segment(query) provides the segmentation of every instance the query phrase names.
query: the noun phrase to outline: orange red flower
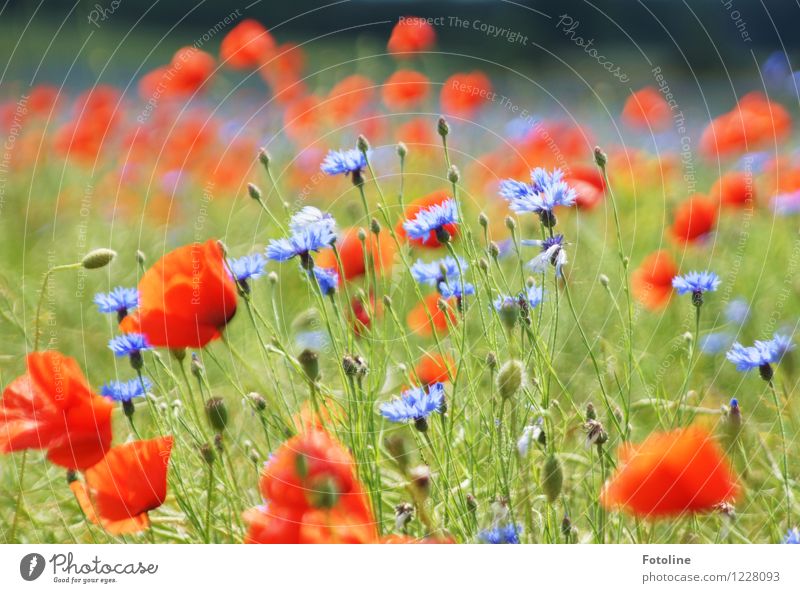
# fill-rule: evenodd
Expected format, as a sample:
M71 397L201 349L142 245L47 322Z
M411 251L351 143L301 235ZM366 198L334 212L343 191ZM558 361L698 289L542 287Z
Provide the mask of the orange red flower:
M164 256L141 277L138 287L140 297L138 310L121 321L120 328L127 333L137 332L144 334L152 346L175 349L204 347L208 342L220 337L222 330L235 313L237 304L237 293L235 284L224 265L221 248L215 240L209 240L204 243L196 243L178 248Z
M679 205L674 214L674 218L671 230L672 235L677 241L689 243L704 239L715 228L718 211L717 203L701 194L695 194Z
M582 165L575 165L566 172L566 181L577 193L576 204L579 208L587 210L593 208L601 202L603 198L605 190L605 183L602 175L596 166Z
M259 485L266 504L249 510L243 515L249 527L245 543L373 543L377 541L375 522L366 494L356 476L354 459L343 446L326 432L312 428L286 441L264 466Z
M618 454L620 462L615 473L601 492L601 503L607 507L618 507L637 516L651 518L677 516L685 513L711 511L719 503L732 501L738 495L738 487L727 459L719 446L704 428L696 426L664 433L653 433L640 445L627 444L620 447Z
M325 107L326 112L338 126L351 120L359 113L373 100L375 84L371 79L361 75L351 75L338 82L329 92Z
M655 310L665 306L673 292L672 280L678 273L678 267L669 252L661 249L646 256L639 267L634 271L631 277L632 290L636 299L649 309Z
M715 182L710 192L710 197L719 201L723 206L727 206L739 208L745 208L753 204L754 199L754 183L752 175L742 172L731 172L723 175Z
M315 258L315 264L320 267L339 270L340 276L347 280L352 280L365 274L367 269L364 259L364 251L374 263L375 273L379 276L389 272L396 252L396 246L393 239L385 231L376 235L368 232L364 245L358 238L358 228L344 229L336 243L341 261L341 269L332 249L322 249Z
M419 106L427 97L429 90L429 79L421 73L413 70L396 70L384 83L382 89L382 97L385 104L390 110L397 111L412 109Z
M103 527L108 532L114 534L135 533L147 529L150 525L148 512L160 506L166 498L168 466L174 437L168 436L150 440L136 441L112 448L102 460L85 471L85 484L76 480L70 483L70 487L88 520Z
M190 96L202 88L210 79L214 72L216 64L214 58L209 54L194 47L189 46L180 49L176 52L168 65L159 67L146 74L139 82L138 88L140 96L146 100L156 100L161 97L172 98Z
M407 324L412 332L424 337L432 336L434 327L438 333L448 332L449 325L455 325L457 321L455 313L456 299L452 298L446 300L446 310L442 311L438 305L440 298L439 293L433 293L428 295L409 312L406 319ZM433 328L431 325L432 320Z
M406 239L414 246L422 248L436 248L443 245L438 241L435 231L431 231L427 239L407 239L407 233L403 226L404 221L413 219L420 211L442 203L451 198L447 191L443 190L439 190L415 200L406 205L403 216L396 226L395 231L398 237ZM444 229L450 235L451 239L455 239L458 234L458 225L453 223L444 225Z
M623 122L633 128L655 132L662 131L670 124L670 107L663 94L653 87L646 87L630 95L625 103L622 113Z
M75 360L55 351L31 352L27 357L27 373L13 380L5 389L0 400L0 452L6 453L28 449L44 449L50 462L67 468L83 470L97 463L105 454L110 445L112 437L111 416L113 405L109 400L94 394Z
M469 73L457 73L448 78L443 84L440 96L441 107L444 113L467 118L475 114L487 101L491 100L493 93L491 81L483 72L477 70Z
M445 357L437 353L428 352L423 355L415 366L415 375L422 384L429 385L436 383L450 381L455 375L455 365L453 360L450 356Z
M271 34L257 21L253 19L245 19L233 28L224 38L220 47L220 57L228 67L242 70L259 68L270 56L275 48L275 41Z
M394 27L391 33L387 46L389 53L394 54L398 57L411 57L401 55L405 54L425 51L433 47L436 39L436 34L432 25L420 17L407 16L400 18L398 22Z

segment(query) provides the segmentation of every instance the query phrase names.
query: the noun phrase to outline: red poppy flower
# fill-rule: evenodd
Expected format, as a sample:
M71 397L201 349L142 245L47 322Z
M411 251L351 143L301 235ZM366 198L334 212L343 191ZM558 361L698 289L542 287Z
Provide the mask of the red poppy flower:
M371 79L360 75L352 75L345 78L338 83L329 91L327 100L325 104L325 109L333 121L339 125L346 123L353 118L360 112L373 100L375 84Z
M147 529L149 525L148 512L160 506L166 498L168 465L174 438L169 436L143 441L136 441L112 448L100 462L85 471L86 485L74 480L70 486L84 513L91 522L99 524L108 532L114 534L134 533Z
M364 255L365 248L368 255L374 263L375 273L379 276L389 272L396 252L396 246L393 239L385 232L381 232L377 236L373 233L368 233L364 246L358 238L358 228L344 229L336 243L342 266L340 270L333 249L322 249L315 258L315 265L325 268L339 269L340 276L347 280L352 280L365 274L366 270Z
M754 184L753 177L743 172L731 172L723 175L715 182L710 192L710 198L719 200L722 205L727 206L742 208L746 207L753 203L754 197Z
M440 147L440 140L435 132L435 123L425 118L417 117L397 126L394 133L394 137L397 141L401 141L411 148L411 153L412 157L418 153L424 153Z
M373 321L382 317L383 313L383 304L380 302L376 302L375 295L371 293L369 299L369 308L357 297L352 297L351 304L353 323L353 329L356 335L361 336L371 327Z
M0 403L0 452L6 453L26 449L45 449L50 461L66 468L82 470L93 465L103 457L110 444L112 436L111 421L112 403L92 392L76 361L55 351L32 352L27 357L27 373L11 382L4 391Z
M451 380L455 375L455 365L452 357L445 357L437 353L425 353L420 359L415 367L415 375L422 384L429 385L440 382L446 382Z
M384 83L382 89L382 97L384 102L389 109L395 111L407 110L417 107L426 99L429 89L429 80L425 75L413 70L397 70Z
M399 238L406 238L407 234L402 224L407 220L413 219L416 215L420 211L442 203L451 198L448 192L444 190L439 190L413 201L406 205L402 218L397 224L395 231ZM431 231L426 240L421 239L408 239L409 243L417 247L426 248L437 248L443 245L438 240L434 231ZM458 226L455 224L448 224L443 227L449 234L452 239L456 238L458 234Z
M603 198L605 190L605 183L602 175L596 166L582 165L576 165L569 170L566 176L567 183L575 190L577 195L576 202L577 206L582 209L590 209L596 206Z
M429 49L434 45L436 38L436 34L432 25L425 20L418 17L406 16L408 17L401 17L392 30L387 46L389 53L394 54L405 54L425 51ZM397 55L396 57L411 57L409 56Z
M652 253L645 257L640 266L633 273L631 277L632 290L635 297L648 309L655 310L664 306L672 294L672 280L678 273L678 267L669 253L663 249Z
M287 106L284 112L284 128L287 135L293 140L300 143L316 141L322 133L323 117L323 112L319 98L313 95L308 95L298 99Z
M684 242L694 242L705 238L714 228L716 223L718 206L714 201L700 194L695 194L679 205L674 214L674 219L671 229L672 235L676 240Z
M455 298L451 298L444 301L447 305L446 312L439 309L438 304L440 296L437 292L426 296L423 301L417 304L407 315L406 321L411 331L421 336L426 337L430 336L434 333L431 324L431 319L437 332L441 334L448 331L450 325L455 325L457 320L454 310L456 302Z
M662 131L670 124L670 107L663 94L653 87L646 87L634 93L627 99L622 112L623 122L630 127L643 130Z
M29 114L40 116L48 116L52 111L58 100L59 94L59 90L57 86L42 84L34 86L29 95L26 105Z
M216 66L214 58L209 54L194 47L188 46L179 49L174 55L169 65L156 68L144 76L139 82L138 88L140 96L146 100L153 100L162 97L171 98L188 96L197 92L212 77Z
M493 94L491 81L482 71L474 71L469 73L457 73L448 78L443 84L440 96L441 106L444 113L466 118L475 114L482 105L491 99Z
M275 47L275 41L271 34L257 21L253 19L245 19L231 30L223 39L220 48L220 57L228 67L241 70L258 68L268 59Z
M101 153L104 146L108 146L111 142L120 122L120 94L115 88L105 85L100 85L84 93L75 100L74 117L58 129L55 135L54 144L56 150L61 154L88 163L96 160Z
M788 136L791 129L791 117L783 106L770 101L761 93L753 92L742 98L734 109L714 119L703 132L700 139L700 152L708 158L726 157L746 151L751 151L767 146L774 146Z
M666 433L653 433L640 445L623 444L618 453L620 461L616 472L605 486L601 494L601 503L607 507L620 507L636 516L652 518L674 516L689 512L702 512L711 510L720 503L732 500L737 496L738 488L727 459L721 449L705 429L695 426Z
M235 285L223 263L222 252L216 241L209 240L204 243L196 243L178 248L164 256L141 277L138 287L140 297L138 310L121 321L120 328L127 333L143 333L151 345L174 349L203 347L209 342L219 337L226 324L235 314L237 303L237 293Z
M374 518L362 486L356 476L354 459L343 446L326 432L309 427L307 431L292 437L281 446L264 467L260 481L260 491L266 502L264 506L251 509L244 514L249 527L245 542L250 543L369 543L377 540Z

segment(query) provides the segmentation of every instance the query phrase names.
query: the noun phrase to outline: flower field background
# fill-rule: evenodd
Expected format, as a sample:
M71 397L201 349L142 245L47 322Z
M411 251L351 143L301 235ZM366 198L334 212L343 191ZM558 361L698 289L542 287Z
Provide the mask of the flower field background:
M592 24L548 8L552 22L583 60L580 75L566 63L538 75L537 64L516 59L513 69L481 55L451 53L441 35L453 34L452 16L399 16L369 32L338 30L338 43L293 37L274 24L232 7L191 40L158 42L159 63L124 46L119 59L136 64L123 74L97 61L73 81L68 50L40 74L35 63L0 80L0 387L0 542L99 543L797 543L800 409L796 403L800 185L796 124L798 93L789 55L765 51L735 85L690 78L665 64L617 61L586 45ZM465 35L532 52L526 29L496 25L470 20ZM96 9L90 26L111 25L115 13ZM44 31L22 45L47 55ZM76 48L56 34L57 48Z

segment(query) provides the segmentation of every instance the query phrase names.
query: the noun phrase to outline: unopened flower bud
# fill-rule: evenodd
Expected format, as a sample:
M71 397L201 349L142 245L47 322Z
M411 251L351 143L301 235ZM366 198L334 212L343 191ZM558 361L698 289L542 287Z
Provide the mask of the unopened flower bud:
M258 157L260 162L264 167L265 169L269 168L271 157L269 153L266 149L262 148L259 151Z
M207 419L212 428L218 433L222 433L226 428L228 420L228 413L224 401L218 397L208 399L205 406Z
M488 273L489 269L489 264L487 260L482 257L478 260L477 264L479 269L485 273Z
M201 378L204 373L204 367L197 354L193 352L191 356L190 370L192 374L197 378Z
M594 158L596 163L599 168L605 169L607 162L607 155L598 145L594 149Z
M362 243L365 243L367 237L367 233L364 229L360 227L357 232L357 236L358 240Z
M603 287L607 288L609 286L610 282L608 276L604 274L600 274L598 280L599 278L599 282Z
M541 476L541 487L549 503L553 503L559 496L561 492L563 484L563 472L561 464L557 457L551 454L546 459L543 466Z
M370 222L370 229L372 233L378 235L381 231L381 226L379 222L376 218L372 218Z
M304 349L297 358L308 380L314 383L319 377L319 362L317 353L309 349Z
M514 218L508 215L505 219L505 225L511 232L515 231L516 227L516 222Z
M500 396L504 399L508 399L514 396L520 389L524 380L524 371L522 363L517 360L510 360L503 365L500 370L497 377L497 386Z
M447 121L444 117L439 117L437 127L438 134L444 138L449 134L450 130L449 125Z
M489 351L487 354L485 360L486 364L492 371L496 369L498 362L497 358L494 352Z
M212 465L216 459L216 454L214 449L209 443L203 443L199 448L199 452L201 457L208 466Z
M407 145L403 142L399 142L396 147L396 151L399 157L402 159L406 157L408 153L408 149Z
M357 139L356 145L359 151L365 153L371 148L367 139L364 135L359 135Z
M136 260L138 264L143 265L144 265L146 261L146 257L145 253L141 250L137 250L136 253Z
M482 228L486 229L488 226L489 221L488 216L484 213L482 211L479 215L479 223Z
M490 243L488 248L489 254L496 261L500 254L500 249L497 243L493 241Z
M279 278L277 273L273 271L271 271L268 275L268 280L270 284L275 285L278 283Z
M460 178L460 171L455 165L451 165L448 171L448 180L454 184L458 182Z
M383 300L384 305L387 309L391 309L392 305L392 300L390 296L388 295L384 295Z
M590 401L586 406L586 412L585 416L587 421L590 420L596 420L597 416L596 410L594 406Z
M82 267L86 269L97 269L102 268L109 264L116 256L116 252L110 249L104 248L100 248L91 251L85 255L81 262Z
M256 185L252 183L248 183L247 187L250 198L256 201L260 201L262 198L262 193L260 189Z
M260 412L265 410L267 406L267 403L264 397L258 393L254 392L250 392L247 397L250 403L256 411Z

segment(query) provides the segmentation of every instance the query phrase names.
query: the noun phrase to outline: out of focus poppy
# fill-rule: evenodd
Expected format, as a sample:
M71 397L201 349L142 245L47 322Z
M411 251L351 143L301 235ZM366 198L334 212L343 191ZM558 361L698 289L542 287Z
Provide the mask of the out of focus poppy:
M444 113L466 118L473 116L481 106L492 99L493 93L491 81L483 72L477 70L469 73L455 73L445 81L442 87L440 97L441 106Z
M754 92L743 97L735 108L713 120L702 133L700 140L700 152L708 158L724 158L747 151L751 152L760 148L776 145L787 137L791 129L791 117L783 106L768 100L762 93Z
M6 453L28 449L45 449L49 461L67 468L84 470L102 459L110 445L112 437L111 416L113 405L110 401L92 392L76 361L55 351L31 352L27 357L27 373L13 380L5 389L0 400L0 452Z
M382 89L382 97L385 104L390 110L397 111L412 109L419 106L427 97L429 89L429 81L427 77L419 72L412 70L396 70L384 83Z
M39 116L48 116L52 111L56 104L59 95L59 91L58 87L52 85L40 84L32 88L25 105L29 114Z
M632 290L635 298L649 309L654 310L661 308L667 303L673 291L672 280L678 273L678 268L671 255L666 250L658 250L646 256L640 265L633 273L631 277Z
M338 82L329 92L324 108L333 121L338 125L342 125L352 119L372 101L374 96L375 83L370 79L361 75L351 75Z
M275 40L263 25L254 19L245 19L231 30L224 38L220 47L220 57L228 67L241 70L259 68L268 58L275 48Z
M440 295L436 293L429 294L409 312L407 316L406 321L411 331L423 337L427 337L433 335L433 329L431 326L431 319L435 328L438 333L448 332L449 325L454 325L456 321L455 309L456 305L456 298L445 299L446 311L439 309L438 303L440 299Z
M222 252L216 241L210 240L204 243L196 243L178 248L163 257L143 275L139 283L139 309L122 320L120 327L125 333L143 333L151 346L174 349L203 347L210 341L220 337L222 330L235 313L237 304L236 286L224 265Z
M248 509L243 516L249 528L243 542L250 544L362 544L377 543L377 536L373 519L340 508L324 509L285 507L267 503L261 506Z
M602 201L605 190L605 183L602 175L596 166L584 165L575 165L566 172L565 180L575 191L577 195L576 200L576 204L579 208L588 210L594 207Z
M131 442L112 448L102 460L85 471L85 484L78 481L71 482L70 487L88 520L101 526L111 534L135 533L147 529L150 525L148 512L162 505L166 497L168 465L174 438L168 436L149 440Z
M398 22L394 27L391 33L387 46L389 53L394 54L401 54L396 57L411 57L401 55L425 51L433 47L436 39L436 34L432 25L420 17L407 16L400 18Z
M422 384L429 385L451 381L455 375L455 365L452 358L443 356L437 353L428 352L423 355L415 366L415 375Z
M419 152L423 153L439 147L440 141L435 132L435 122L433 122L421 117L417 117L397 126L394 132L394 139L399 142L401 141L411 148L411 153L412 157Z
M716 223L718 206L714 201L700 194L695 194L679 205L675 212L671 232L675 239L682 242L694 242L705 238L714 228Z
M139 82L138 88L139 94L144 100L157 100L162 97L167 99L185 97L194 94L209 81L215 71L215 60L211 55L194 47L182 47L176 52L168 65L156 68L144 76Z
M748 207L754 202L754 183L752 175L742 172L731 172L723 175L718 179L712 187L710 193L710 197L719 201L722 205L740 208Z
M316 141L322 133L323 119L323 110L320 99L314 95L306 95L289 104L284 111L284 130L291 139L299 143Z
M351 305L353 325L353 329L356 335L363 335L372 325L373 321L382 317L383 313L383 305L381 301L376 301L374 293L371 293L369 297L369 309L363 301L357 297L353 297L351 301Z
M338 269L340 276L347 280L352 280L365 274L367 269L364 259L365 250L374 263L375 272L379 277L390 271L396 251L394 240L386 232L382 232L377 235L369 232L363 246L358 236L359 228L350 228L344 230L337 239L336 244L342 264L340 269L334 253L332 249L322 249L315 258L315 264L320 267Z
M121 118L119 105L120 95L119 90L107 85L99 85L84 93L75 100L74 117L55 132L54 145L58 153L90 164L99 157L104 147L111 144Z
M404 221L413 219L420 211L430 208L432 206L441 204L451 198L446 190L440 190L414 200L406 205L402 218L397 224L395 231L398 236L405 239L407 238L407 233L403 225ZM442 246L436 236L436 232L432 231L426 240L420 239L408 239L409 243L417 247L426 248L436 248ZM457 224L447 224L443 227L453 240L459 233Z
M712 511L717 504L732 501L737 496L738 488L729 463L720 447L706 430L698 426L663 433L653 433L640 445L625 444L619 448L619 464L616 472L605 486L601 494L601 503L607 507L618 507L637 516L651 518L669 517L691 512Z
M653 87L646 87L630 95L625 103L622 113L623 122L630 127L642 130L650 130L657 132L664 130L670 123L670 107L663 94Z

